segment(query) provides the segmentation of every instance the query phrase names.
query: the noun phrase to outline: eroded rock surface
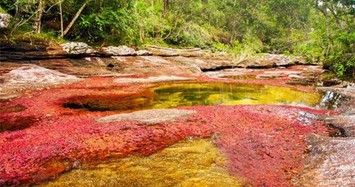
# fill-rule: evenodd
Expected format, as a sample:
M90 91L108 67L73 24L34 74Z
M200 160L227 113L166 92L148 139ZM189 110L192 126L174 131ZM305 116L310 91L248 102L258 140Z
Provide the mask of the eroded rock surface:
M261 56L253 56L249 57L242 61L236 64L239 65L237 66L252 68L269 68L279 66L288 66L293 64L294 62L295 64L295 59L290 58L283 55L273 54L265 54Z
M200 56L204 56L209 51L203 50L200 48L181 49L169 48L165 47L153 46L148 46L147 45L146 50L151 52L153 55L158 56L167 56L165 57L178 56L193 57Z
M0 89L0 93L3 92L14 91L26 89L41 88L48 86L56 85L65 83L74 82L80 80L76 77L72 75L69 75L61 73L60 72L44 68L40 66L34 65L26 65L12 70L6 74L2 76L3 80Z
M307 186L311 187L316 186L355 186L355 180L355 137L347 138L329 138L314 136L310 140L311 144L310 151L310 156L305 167L305 172L301 176L300 186Z
M137 55L135 50L134 49L123 45L124 46L115 46L103 47L102 50L106 53L110 55L117 56L132 56Z
M140 78L123 78L115 79L114 82L117 83L149 83L156 82L173 81L179 81L194 80L191 78L182 77L172 76L160 76L156 77Z
M101 122L110 122L131 121L137 121L149 124L153 124L165 122L174 121L177 119L181 118L185 118L191 115L196 113L196 111L191 110L169 109L152 109L150 110L146 110L129 113L125 114L121 114L113 115L101 118L96 121Z
M83 110L88 104L87 99L93 99L92 105L105 104L111 106L113 98L117 100L119 106L129 103L131 98L146 99L154 98L154 94L143 92L139 83L161 84L162 81L185 81L194 78L200 81L242 83L252 83L264 85L284 86L308 92L315 91L313 85L303 83L316 80L321 71L318 66L290 66L294 61L285 56L273 55L251 58L238 66L257 68L265 67L270 69L227 69L216 72L204 72L236 67L231 57L221 56L214 56L200 49L178 49L154 47L148 47L149 52L124 48L119 52L112 48L107 52L100 51L89 52L86 45L73 45L65 51L59 46L44 46L40 44L31 47L19 45L14 47L6 45L1 46L0 60L19 60L24 63L37 65L14 64L0 68L0 101L1 111L0 125L3 131L0 135L0 166L0 185L33 184L57 176L58 174L79 166L81 162L122 157L133 154L144 156L150 155L186 138L195 137L203 138L211 136L228 160L225 169L234 176L246 178L255 186L290 186L293 182L292 178L301 171L304 154L307 150L305 136L312 133L316 133L326 136L328 131L320 119L328 112L301 107L256 105L234 106L185 107L184 109L150 110L114 115L117 110ZM351 186L353 182L354 161L353 138L321 138L312 141L310 160L299 183L305 185L332 186L345 180L345 185ZM340 114L326 118L326 122L344 130L346 136L354 136L354 100L349 100L339 108L338 97L333 91L342 91L341 99L354 96L353 87L344 88L340 85L336 88L331 88L328 96L335 100L329 104L335 107ZM54 88L33 91L27 90L26 97L21 97L21 89L28 89L50 87L54 85L78 81L78 77L86 78L79 82ZM156 56L132 56L140 53L152 53ZM19 93L2 94L6 91L20 91ZM215 94L211 99L218 99ZM251 101L256 99L250 96Z

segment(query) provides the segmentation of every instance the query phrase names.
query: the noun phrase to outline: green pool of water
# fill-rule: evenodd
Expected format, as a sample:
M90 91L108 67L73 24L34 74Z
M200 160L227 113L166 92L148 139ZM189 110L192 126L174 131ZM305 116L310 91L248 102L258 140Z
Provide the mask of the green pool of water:
M271 86L246 84L216 83L171 83L149 88L141 94L135 94L134 96L124 97L117 95L110 96L106 95L104 96L100 95L86 96L69 99L69 102L65 103L63 107L75 109L82 109L92 111L121 111L136 110L158 108L172 108L180 106L218 105L258 104L279 104L305 106L315 107L320 102L322 95L318 93L307 93L288 88Z

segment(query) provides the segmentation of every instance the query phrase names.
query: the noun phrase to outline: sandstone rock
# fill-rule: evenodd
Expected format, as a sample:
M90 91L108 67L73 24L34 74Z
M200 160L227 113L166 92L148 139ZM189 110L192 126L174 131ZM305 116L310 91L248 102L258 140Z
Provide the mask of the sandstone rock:
M316 78L312 77L307 77L299 75L293 74L292 74L288 76L289 80L285 83L287 84L294 85L305 85L303 86L311 85L315 85L317 81Z
M149 124L153 124L172 121L177 120L175 119L185 118L191 115L196 113L196 111L191 110L169 109L152 109L150 110L146 110L129 113L125 114L121 114L113 115L101 118L96 121L101 122L110 122L131 121L138 121Z
M305 166L304 172L300 176L300 180L296 186L305 186L309 187L318 186L355 186L355 148L354 150L355 142L355 138L351 137L343 138L330 138L315 136L310 139L310 156Z
M266 54L262 56L253 56L246 59L236 64L239 66L249 68L269 68L279 66L288 66L293 64L293 60L290 58L283 55L275 54Z
M3 74L4 79L4 83L1 84L1 88L3 88L2 92L5 92L7 90L18 90L25 89L42 88L48 86L77 81L81 80L76 77L72 75L68 75L52 70L44 68L40 66L34 65L26 65L15 69L4 75Z
M147 83L156 82L173 81L179 81L192 80L194 79L189 78L173 76L159 76L157 77L139 78L119 78L114 80L115 83Z
M139 74L149 76L169 75L173 76L190 76L201 75L202 71L197 67L192 64L184 63L185 64L175 62L170 60L170 59L158 56L113 56L108 61L118 64L120 68L118 73L131 74Z
M1 93L2 92L2 88L0 88L0 98L0 102L4 101L8 101L19 97L21 96L17 94L11 94Z
M152 53L153 55L158 56L178 56L178 55L177 51L171 48L165 48L154 46L148 46L147 45L146 50Z
M343 129L345 137L346 136L351 137L355 137L355 114L351 115L340 115L332 117L330 117L326 118L327 125L328 124L329 124L341 129Z
M139 50L137 51L136 52L137 56L147 56L154 55L152 53L146 50Z
M83 42L70 42L61 45L64 51L65 51L69 54L73 54L75 55L82 54L93 53L94 51L89 45Z
M205 55L209 53L209 52L200 48L196 48L180 49L171 48L155 46L148 46L147 45L146 50L151 52L153 55L158 56L162 56L169 57L176 56L195 57L200 57Z
M132 48L122 45L123 46L115 46L103 47L102 49L104 52L105 53L109 55L118 56L133 56L137 55L136 51Z
M281 77L282 75L278 73L263 73L265 74L260 74L255 77L258 79L272 79Z

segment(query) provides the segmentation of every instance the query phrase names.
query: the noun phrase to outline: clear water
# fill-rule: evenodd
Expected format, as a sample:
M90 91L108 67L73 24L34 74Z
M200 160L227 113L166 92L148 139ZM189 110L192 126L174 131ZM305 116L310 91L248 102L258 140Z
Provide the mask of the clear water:
M157 108L172 108L182 106L216 105L228 105L251 104L278 104L304 106L315 107L321 101L322 95L318 93L307 93L288 88L271 86L246 84L214 83L175 83L171 84L165 84L150 88L142 93L124 97L117 95L106 96L98 95L80 97L69 99L69 102L65 103L63 107L75 109L82 109L92 111L126 111Z

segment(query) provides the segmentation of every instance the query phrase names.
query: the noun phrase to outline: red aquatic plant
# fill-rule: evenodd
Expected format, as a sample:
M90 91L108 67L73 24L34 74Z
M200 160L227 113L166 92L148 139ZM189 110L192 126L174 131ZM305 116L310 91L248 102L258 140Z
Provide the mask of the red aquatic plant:
M107 159L118 159L131 154L143 156L147 156L188 137L207 137L212 136L215 144L227 158L228 162L225 167L234 175L248 178L255 186L292 186L290 180L301 169L303 153L307 150L305 136L310 133L326 133L326 129L318 118L326 112L302 107L256 105L236 106L211 106L181 107L184 109L197 111L197 113L187 118L172 122L149 125L136 121L97 123L97 119L115 112L91 112L83 110L75 110L63 107L63 104L79 96L91 95L93 94L107 96L112 95L126 97L131 93L139 93L143 90L141 85L125 85L113 84L109 78L95 78L90 81L85 81L66 86L38 91L21 98L5 103L0 103L1 107L10 107L20 105L27 108L25 110L0 112L1 120L6 122L29 117L37 120L31 122L33 126L15 131L8 131L0 133L0 185L13 185L25 183L29 184L39 182L54 177L60 173L77 167L82 163L91 162Z

